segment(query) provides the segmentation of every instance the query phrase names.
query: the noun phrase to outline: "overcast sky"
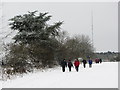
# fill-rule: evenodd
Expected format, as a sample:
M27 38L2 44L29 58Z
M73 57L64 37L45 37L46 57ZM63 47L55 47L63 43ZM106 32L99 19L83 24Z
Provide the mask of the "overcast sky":
M92 36L91 24L91 12L93 12L93 31L94 33L93 38L94 42L94 46L96 49L96 51L118 51L118 7L117 2L96 2L40 2L34 3L36 2L29 3L31 2L22 3L8 2L4 2L3 5L3 21L6 23L7 20L17 15L21 15L27 13L27 11L32 11L37 10L40 12L49 12L50 15L52 15L51 22L50 21L51 25L53 22L60 21L64 21L64 23L61 27L62 29L60 30L67 30L70 35L71 36L77 34L84 34L89 36L91 40Z

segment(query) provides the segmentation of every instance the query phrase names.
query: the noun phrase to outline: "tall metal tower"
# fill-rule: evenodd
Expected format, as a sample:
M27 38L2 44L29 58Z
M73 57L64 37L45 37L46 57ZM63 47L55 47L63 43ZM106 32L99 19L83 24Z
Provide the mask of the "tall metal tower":
M92 38L92 45L94 46L93 33L93 28L94 30L93 23L93 11L91 11L91 30L92 34L91 32Z

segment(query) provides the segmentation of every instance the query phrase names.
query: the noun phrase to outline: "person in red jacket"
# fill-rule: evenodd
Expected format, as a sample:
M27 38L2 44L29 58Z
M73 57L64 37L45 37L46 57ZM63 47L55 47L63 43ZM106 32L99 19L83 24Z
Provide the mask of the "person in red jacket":
M79 71L79 67L80 63L78 59L75 59L74 64L75 68L77 72Z

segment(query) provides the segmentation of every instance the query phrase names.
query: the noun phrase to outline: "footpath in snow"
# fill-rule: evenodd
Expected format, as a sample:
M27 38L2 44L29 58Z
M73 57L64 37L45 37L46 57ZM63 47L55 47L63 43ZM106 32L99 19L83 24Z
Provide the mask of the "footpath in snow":
M21 77L10 80L5 81L1 81L2 85L2 88L118 88L118 63L116 62L105 62L101 64L93 64L93 67L91 68L88 67L88 63L86 68L83 68L83 67L82 63L79 68L79 72L76 72L74 67L73 67L71 72L69 72L67 67L66 72L62 72L61 69L61 67L58 67L53 69L49 69L43 72L41 71L34 73L30 73Z

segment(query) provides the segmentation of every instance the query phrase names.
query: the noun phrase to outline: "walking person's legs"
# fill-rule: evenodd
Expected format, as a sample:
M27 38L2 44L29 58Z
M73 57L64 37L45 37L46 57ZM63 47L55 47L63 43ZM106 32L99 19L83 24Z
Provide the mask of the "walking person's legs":
M69 72L71 72L71 67L69 67Z
M92 68L92 63L91 66Z
M62 67L62 71L65 72L65 67Z
M90 69L92 66L92 64L89 64Z
M77 73L79 70L79 66L77 66L76 69Z
M75 66L76 72L77 70L77 66Z
M84 69L86 67L85 63L84 65Z

